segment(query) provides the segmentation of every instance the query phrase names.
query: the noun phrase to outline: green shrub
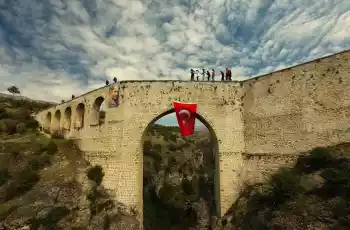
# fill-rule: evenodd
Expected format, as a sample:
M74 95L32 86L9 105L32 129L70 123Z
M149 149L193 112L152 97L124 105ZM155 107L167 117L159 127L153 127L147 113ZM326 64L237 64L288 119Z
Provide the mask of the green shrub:
M39 127L39 123L35 120L29 120L27 121L26 122L26 127L29 129L35 130L36 129Z
M297 169L307 173L310 173L329 166L334 162L334 158L330 153L328 149L326 148L317 147L312 150L308 155L299 157L296 166Z
M9 170L7 168L5 169L0 169L0 186L1 186L7 182L10 178Z
M154 144L156 145L153 145L153 149L158 152L160 153L162 149L162 145L158 144Z
M39 144L37 145L36 145L34 149L35 155L40 155L46 151L47 151L47 145Z
M14 119L22 121L31 119L31 117L27 108L23 107L21 107L13 111L11 115L12 115L12 119L13 117Z
M28 166L31 168L29 169L35 170L33 171L39 170L45 167L46 166L50 165L50 156L46 155L43 155L39 156L33 156L28 162Z
M170 135L169 135L168 139L174 142L177 142L177 136L172 134Z
M272 175L270 180L270 184L272 188L272 192L273 198L277 203L282 203L298 194L301 190L300 181L301 177L300 176L295 170L286 168L282 168L278 170L278 172Z
M23 123L18 123L16 126L16 132L22 134L26 131L26 125Z
M4 196L5 201L7 201L24 194L28 191L38 182L40 178L38 173L30 168L26 168L13 177L13 178L12 182L11 180L8 187L6 187L5 198Z
M10 119L4 119L1 121L3 121L5 125L4 132L6 132L6 133L11 135L16 133L16 130L17 124L20 123L16 120Z
M46 147L46 151L48 155L54 155L58 150L57 146L54 141L50 141Z
M0 121L0 133L6 133L7 131L7 127L5 123L5 121L1 120Z
M95 182L96 182L97 185L100 185L103 179L104 175L104 173L102 167L99 165L97 165L93 167L88 170L87 175L89 179Z
M324 170L321 174L321 175L326 181L324 188L326 189L328 195L330 196L343 195L350 197L350 167L347 165L340 165L336 168L328 168Z
M5 119L11 117L9 115L4 108L0 108L0 119Z
M67 207L63 206L58 206L54 207L49 211L45 217L40 217L42 218L35 217L31 219L30 218L29 224L30 222L30 229L58 229L56 225L56 223L62 219L70 213L70 211Z
M19 202L16 200L11 200L5 203L1 204L0 205L0 219L1 221L5 219L6 219L6 217L16 210L19 206Z

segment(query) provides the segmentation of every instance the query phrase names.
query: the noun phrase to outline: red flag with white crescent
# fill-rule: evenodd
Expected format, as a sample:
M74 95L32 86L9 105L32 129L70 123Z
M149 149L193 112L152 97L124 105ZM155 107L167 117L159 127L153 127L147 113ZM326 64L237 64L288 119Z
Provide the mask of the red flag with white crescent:
M196 114L197 104L189 103L185 103L174 101L173 104L175 111L181 135L184 136L188 136L193 134L194 133Z

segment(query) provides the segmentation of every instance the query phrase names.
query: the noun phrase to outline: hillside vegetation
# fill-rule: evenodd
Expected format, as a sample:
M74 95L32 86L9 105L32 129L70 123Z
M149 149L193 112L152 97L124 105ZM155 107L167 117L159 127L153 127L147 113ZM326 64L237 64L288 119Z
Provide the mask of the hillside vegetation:
M86 229L96 230L129 229L137 229L138 223L133 213L122 205L114 202L109 196L101 184L104 175L102 167L96 166L92 167L83 157L81 153L70 141L52 138L37 131L37 124L33 119L30 114L45 108L51 104L20 100L14 100L10 98L0 98L0 201L0 229L7 229L11 230L26 229L32 230L43 229L81 230Z

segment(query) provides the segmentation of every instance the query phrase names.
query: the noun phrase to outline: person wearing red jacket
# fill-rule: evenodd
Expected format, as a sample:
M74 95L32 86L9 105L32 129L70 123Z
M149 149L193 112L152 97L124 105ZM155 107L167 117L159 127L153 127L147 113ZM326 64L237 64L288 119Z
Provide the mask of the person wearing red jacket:
M226 80L229 80L229 71L227 67L226 68Z

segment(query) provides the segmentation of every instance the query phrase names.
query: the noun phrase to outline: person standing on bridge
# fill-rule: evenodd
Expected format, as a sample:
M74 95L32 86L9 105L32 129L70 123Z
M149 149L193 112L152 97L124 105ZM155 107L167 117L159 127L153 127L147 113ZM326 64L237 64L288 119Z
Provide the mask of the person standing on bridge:
M215 72L213 68L212 71L212 81L215 81Z
M223 71L220 71L221 75L221 81L224 81L225 79L225 75Z
M199 70L196 70L196 78L198 82L199 80L199 74L200 74Z
M210 72L209 71L205 72L207 73L207 80L210 81Z
M232 73L230 69L228 70L229 80L232 81Z
M191 81L195 80L194 79L194 71L195 70L191 69Z
M226 81L230 80L229 79L229 72L227 66L226 68Z

